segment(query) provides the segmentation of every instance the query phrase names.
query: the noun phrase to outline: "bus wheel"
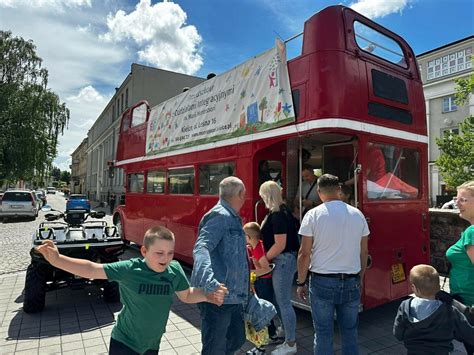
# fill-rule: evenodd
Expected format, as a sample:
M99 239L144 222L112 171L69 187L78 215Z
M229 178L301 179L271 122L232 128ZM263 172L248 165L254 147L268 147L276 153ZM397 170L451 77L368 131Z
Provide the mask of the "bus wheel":
M123 225L120 217L118 217L114 222L115 225L117 229L117 232L120 236L125 245L129 245L131 243L125 237L125 235L123 231Z

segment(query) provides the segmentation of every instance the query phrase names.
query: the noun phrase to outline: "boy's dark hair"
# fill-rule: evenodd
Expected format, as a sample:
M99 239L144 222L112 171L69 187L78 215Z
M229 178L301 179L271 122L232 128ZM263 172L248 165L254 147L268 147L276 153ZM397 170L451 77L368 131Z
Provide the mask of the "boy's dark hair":
M421 264L413 267L410 272L410 282L421 292L423 296L435 296L440 290L439 279L439 275L436 269L429 265Z
M243 227L245 233L251 237L254 237L260 240L262 236L260 226L257 222L247 222Z
M147 250L156 240L163 240L174 241L175 239L174 235L170 230L165 227L161 226L156 226L147 230L144 237L143 244Z
M318 190L319 190L324 193L333 193L338 191L340 187L340 185L338 177L330 174L323 174L322 176L318 178L317 185Z

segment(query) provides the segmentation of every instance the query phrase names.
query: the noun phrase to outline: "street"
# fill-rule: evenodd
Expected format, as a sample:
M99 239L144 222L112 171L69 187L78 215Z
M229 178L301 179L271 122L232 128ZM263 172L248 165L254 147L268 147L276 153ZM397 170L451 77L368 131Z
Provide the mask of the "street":
M25 270L29 263L29 255L31 236L35 229L44 218L44 211L35 221L14 220L0 223L0 263L0 354L42 354L47 353L76 354L92 354L107 353L110 336L116 314L120 311L121 303L105 303L100 290L93 286L78 290L62 289L48 292L46 298L46 306L43 312L36 314L25 314L22 309ZM399 301L360 313L359 348L361 354L406 354L405 347L392 336L393 321ZM167 332L162 340L160 354L198 354L201 348L199 311L196 306L180 303L175 298L167 327ZM312 354L313 330L310 312L297 310L297 338L298 354ZM61 211L65 208L65 200L62 194L48 195L48 204ZM138 248L129 247L122 258L139 257ZM336 355L341 353L341 339L336 327L335 336ZM461 344L455 343L455 354L463 354ZM242 349L243 352L251 348L252 344L247 342ZM111 223L111 215L106 215L106 220Z

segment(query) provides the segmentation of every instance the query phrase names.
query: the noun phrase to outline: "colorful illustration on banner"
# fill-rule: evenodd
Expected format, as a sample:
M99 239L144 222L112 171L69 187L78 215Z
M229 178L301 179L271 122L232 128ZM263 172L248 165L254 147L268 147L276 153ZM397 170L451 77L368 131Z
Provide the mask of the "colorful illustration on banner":
M261 112L261 120L259 121L263 122L264 120L264 112L267 108L268 104L267 98L265 97L263 97L259 105L259 109Z
M254 102L247 107L247 123L250 124L257 123L258 121L258 115L257 102Z

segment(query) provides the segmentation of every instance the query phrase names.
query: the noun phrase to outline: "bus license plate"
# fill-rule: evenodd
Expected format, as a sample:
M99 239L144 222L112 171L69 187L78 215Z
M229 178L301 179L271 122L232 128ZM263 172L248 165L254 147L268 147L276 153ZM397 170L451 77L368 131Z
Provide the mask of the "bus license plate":
M403 264L401 263L396 263L398 264L393 264L391 268L392 282L393 283L398 283L406 280L406 278Z

